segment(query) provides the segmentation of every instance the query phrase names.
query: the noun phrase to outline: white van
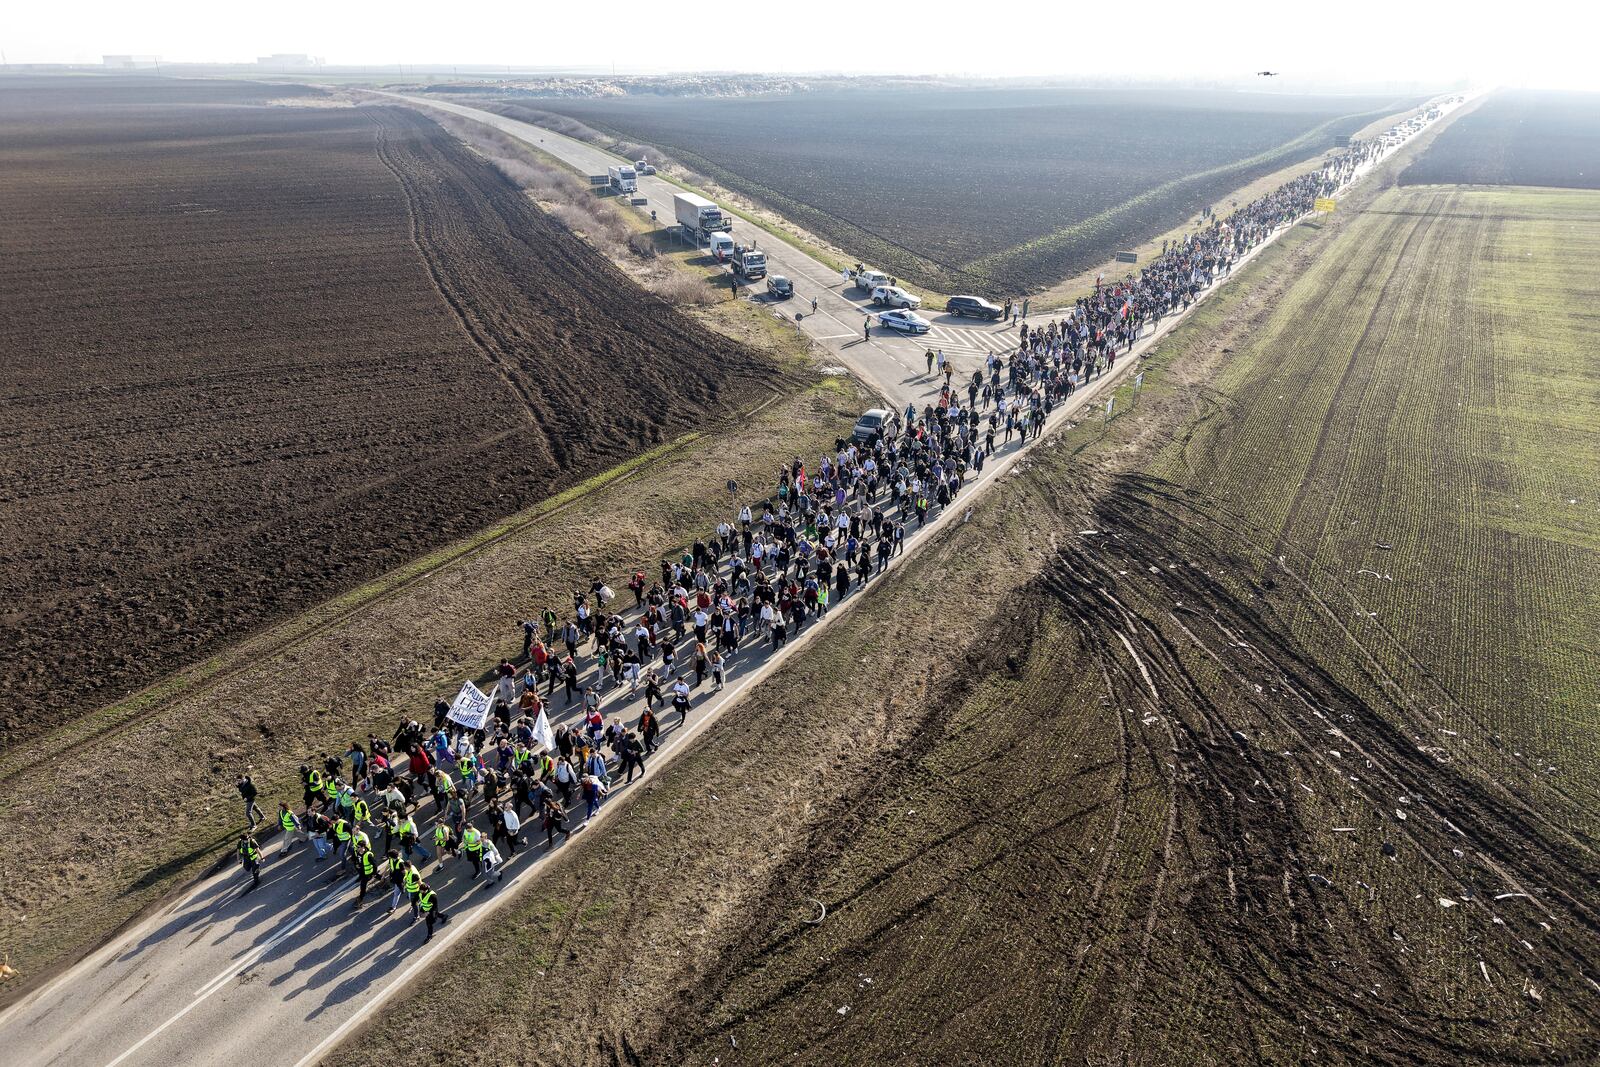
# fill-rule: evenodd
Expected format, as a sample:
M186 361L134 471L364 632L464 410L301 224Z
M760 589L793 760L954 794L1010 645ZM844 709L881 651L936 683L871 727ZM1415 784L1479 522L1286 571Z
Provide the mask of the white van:
M709 248L713 256L719 261L724 261L731 257L734 251L735 242L729 233L712 233L709 238Z

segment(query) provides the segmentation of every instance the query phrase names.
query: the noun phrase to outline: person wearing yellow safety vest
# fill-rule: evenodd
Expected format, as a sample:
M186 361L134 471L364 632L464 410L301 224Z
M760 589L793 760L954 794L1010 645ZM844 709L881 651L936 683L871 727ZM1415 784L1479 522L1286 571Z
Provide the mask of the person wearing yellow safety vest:
M261 878L260 870L262 854L253 836L248 834L241 835L236 851L243 867L252 877L252 885L244 892L248 892L259 886Z
M462 852L472 865L474 872L473 878L476 879L482 872L482 855L484 844L483 833L474 826L469 825L464 828L462 836Z
M404 860L396 849L388 849L382 867L384 875L390 880L392 891L388 912L392 912L405 894L404 883L405 870L411 865Z
M309 841L310 839L297 816L290 810L287 802L280 802L278 815L278 819L284 838L284 845L279 855L286 855L294 843L298 841Z
M358 823L365 823L372 824L372 820L370 808L366 800L358 796L354 800L352 809L354 821Z
M419 832L413 817L408 814L404 820L400 822L396 830L407 860L411 859L413 850L422 854L425 863L433 858L433 854L421 843Z
M448 772L436 768L432 784L432 792L438 811L444 811L454 792L455 786L453 781Z
M453 828L441 820L434 828L434 840L439 853L439 863L443 864L446 853L459 854L459 842Z
M357 826L352 824L351 828L352 846L357 851L365 849L370 850L372 846L369 836Z
M419 916L418 897L423 881L420 871L413 864L407 864L401 875L401 888L410 902L411 920L413 923Z
M313 801L321 799L323 784L323 777L321 773L308 765L303 764L300 768L304 789L304 807L309 808Z
M417 905L426 923L427 931L424 943L432 938L436 919L446 925L451 919L443 910L435 891L428 883L424 882L420 885L417 900Z
M353 903L353 908L359 908L364 901L370 879L378 873L378 866L371 847L358 848L355 857L356 870L359 881L359 893L357 901Z
M335 859L336 865L341 865L350 851L352 836L348 820L341 816L333 822L333 834L336 842L335 851Z

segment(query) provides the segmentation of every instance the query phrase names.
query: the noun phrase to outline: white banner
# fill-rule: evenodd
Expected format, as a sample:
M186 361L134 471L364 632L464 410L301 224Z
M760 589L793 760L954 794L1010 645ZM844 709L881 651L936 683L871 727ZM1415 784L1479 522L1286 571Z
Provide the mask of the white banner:
M451 720L473 730L480 729L484 726L490 712L490 698L471 681L466 681L453 701L447 717Z
M548 751L552 752L556 751L556 741L545 711L541 709L533 727L533 738Z

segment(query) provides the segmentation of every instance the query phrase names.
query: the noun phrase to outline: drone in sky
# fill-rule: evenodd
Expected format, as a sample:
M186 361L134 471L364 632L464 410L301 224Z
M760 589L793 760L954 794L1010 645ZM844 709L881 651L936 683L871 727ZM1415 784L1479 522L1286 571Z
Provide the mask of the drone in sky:
M1258 71L1256 76L1272 77L1279 76L1280 72L1270 71Z

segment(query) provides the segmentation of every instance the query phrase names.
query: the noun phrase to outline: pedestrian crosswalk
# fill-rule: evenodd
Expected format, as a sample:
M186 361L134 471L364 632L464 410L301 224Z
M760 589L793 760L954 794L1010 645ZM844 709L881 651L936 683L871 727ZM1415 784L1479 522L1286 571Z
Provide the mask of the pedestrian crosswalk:
M935 325L924 340L929 347L945 350L946 355L967 355L981 358L991 352L1005 353L1016 345L1016 335L1014 331L1003 331L997 328L963 327Z

